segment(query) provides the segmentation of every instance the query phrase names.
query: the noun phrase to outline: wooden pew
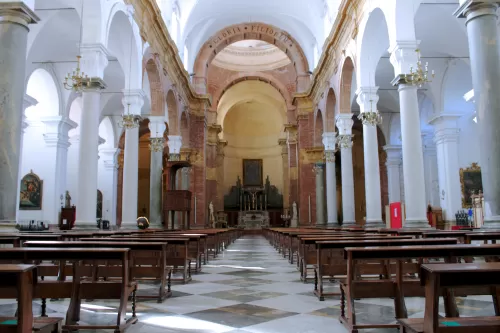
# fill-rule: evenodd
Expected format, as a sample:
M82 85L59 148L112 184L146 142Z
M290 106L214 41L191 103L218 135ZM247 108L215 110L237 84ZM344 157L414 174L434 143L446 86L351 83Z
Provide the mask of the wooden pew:
M338 293L325 293L323 289L323 277L327 276L331 278L338 276L347 276L347 279L339 279L341 286L345 284L345 280L351 278L348 276L349 266L348 258L344 257L344 249L352 247L361 248L368 247L426 245L433 246L445 244L456 244L457 240L453 238L437 239L400 239L391 237L387 237L382 239L366 240L362 239L340 240L329 240L327 241L315 240L316 250L315 281L314 294L318 297L320 301L324 300L326 296L338 296ZM387 275L382 266L383 260L377 260L376 265L382 267L372 274L379 276L384 274Z
M467 332L496 333L500 331L500 316L497 297L498 297L500 284L500 263L483 263L481 264L426 264L421 266L420 282L425 289L425 312L423 320L419 318L409 319L398 319L401 332L418 333L458 333ZM442 293L442 290L448 288L467 287L470 286L490 286L495 304L496 316L460 318L456 317L440 318L438 311L439 303L439 297Z
M10 263L14 262L23 263L38 263L44 261L56 261L62 263L68 261L73 262L72 281L68 282L64 280L65 269L60 270L61 279L54 281L47 280L37 281L33 293L33 298L42 298L42 316L45 311L43 300L53 298L70 298L70 303L66 315L65 323L61 329L66 330L91 329L112 329L116 332L122 332L129 326L137 321L135 310L135 296L137 288L137 283L129 280L130 273L129 264L130 250L117 248L68 248L63 251L59 248L2 248L0 252L0 261ZM82 299L116 299L120 301L115 325L79 325L81 300ZM83 261L95 262L100 260L120 261L122 273L121 281L107 281L92 279L94 270L92 265L83 265ZM1 288L0 293L0 299L15 299L17 295L16 291L11 288ZM132 295L132 317L126 320L127 300ZM40 268L39 277L43 274Z
M420 265L429 259L438 259L444 262L455 262L462 257L487 257L500 255L500 245L479 245L473 244L437 245L427 246L394 246L364 247L345 247L345 257L347 261L347 278L341 284L341 321L351 333L360 329L398 327L396 324L358 324L356 320L355 299L370 298L394 298L394 303L396 318L406 318L407 314L405 302L405 297L421 297L425 294L416 275L420 273ZM447 316L452 317L458 316L458 311L455 305L454 295L489 295L491 291L487 288L476 288L456 288L452 291L446 291L443 295L445 299L445 311ZM438 239L418 239L414 241L429 241ZM383 278L374 279L372 275L382 275ZM444 238L448 241L457 239Z
M42 318L33 318L32 303L33 289L37 282L37 271L35 265L5 264L7 265L0 265L0 291L7 288L16 290L16 297L18 301L18 313L17 317L0 317L0 332L7 333L32 333L34 329L36 332L59 333L62 318L52 318L48 319Z
M491 244L496 244L496 240L500 240L500 232L491 232L485 231L487 232L482 232L466 233L465 236L465 241L463 241L467 244L472 244L473 241L482 241L486 244L489 242L493 243Z
M171 282L182 282L184 285L192 280L191 273L191 260L188 253L189 245L189 238L154 237L153 238L149 237L118 237L114 238L100 238L99 241L110 242L167 242L167 249L166 264L169 266L175 266L172 272L176 271L175 267L182 267L182 279L171 278ZM82 238L81 241L96 241L96 239L88 238Z
M97 241L102 238L99 238L94 241L73 241L69 242L59 241L31 241L24 243L25 247L50 248L118 248L129 248L131 252L129 265L131 274L129 279L137 281L156 281L160 282L160 287L157 296L150 296L137 294L136 297L143 298L156 298L159 304L171 296L171 278L172 268L166 265L167 259L167 242L115 242ZM122 271L119 262L101 261L95 263L97 270L94 277L113 278L121 278Z

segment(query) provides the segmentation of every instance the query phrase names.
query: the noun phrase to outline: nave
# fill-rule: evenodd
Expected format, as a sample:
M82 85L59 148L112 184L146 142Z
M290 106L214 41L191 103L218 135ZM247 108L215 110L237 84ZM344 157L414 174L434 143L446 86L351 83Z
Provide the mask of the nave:
M264 237L257 235L246 235L238 239L215 258L204 265L201 273L193 274L193 280L186 284L172 284L173 296L162 303L152 300L145 301L139 298L136 307L138 322L127 329L126 333L168 333L172 332L211 333L320 333L327 332L342 333L347 332L338 319L340 314L340 301L337 296L320 302L313 294L313 282L306 283L300 282L300 275L295 266L275 250ZM356 303L357 319L359 323L395 323L392 299L364 299ZM93 324L112 324L119 303L114 301L87 301L82 301L80 325ZM457 299L461 317L495 315L490 296L469 296L465 299ZM409 317L422 318L424 314L424 300L420 298L407 298L406 303ZM49 317L64 317L69 301L47 301L47 313ZM0 316L11 316L16 310L15 300L0 300ZM139 283L139 294L157 295L158 284ZM33 305L33 310L36 317L40 316L40 303L38 299ZM398 332L398 329L371 329L362 332ZM80 330L81 333L100 332L110 332L98 330ZM326 289L337 288L334 284L326 283ZM440 304L440 315L444 316L443 304ZM127 316L131 310L129 305Z

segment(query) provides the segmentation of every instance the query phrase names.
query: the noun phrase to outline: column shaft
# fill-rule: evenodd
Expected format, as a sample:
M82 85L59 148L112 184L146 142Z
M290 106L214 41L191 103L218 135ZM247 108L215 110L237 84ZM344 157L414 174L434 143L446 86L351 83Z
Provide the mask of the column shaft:
M389 203L401 202L401 190L400 177L401 155L401 146L385 146L384 149L387 154L387 158L386 165L388 178L389 198Z
M138 173L139 133L139 129L137 128L126 129L125 136L124 156L123 179L122 220L122 227L131 227L135 228L136 224L137 214L138 190Z
M99 128L100 108L100 94L98 90L87 90L82 93L82 108L80 128L79 164L76 213L76 218L75 227L80 228L97 228L96 221L97 189L98 165L98 143L99 137L98 132Z
M366 207L366 227L373 225L379 226L383 226L381 207L381 196L380 171L378 149L377 127L373 125L363 124L363 131L364 153L365 175Z
M326 197L327 199L327 225L334 225L338 224L337 211L336 190L337 186L336 185L335 162L335 158L331 159L326 158L326 181L327 187L326 185L327 193Z
M324 187L324 173L325 163L316 163L314 167L315 168L316 176L315 180L316 182L316 225L324 225L325 221L324 210L325 212L324 203L325 190Z
M163 151L156 152L152 151L151 154L150 181L150 214L149 218L151 225L154 225L154 227L162 227L162 189Z
M352 147L352 143L350 147L342 148L341 146L341 168L342 190L343 220L342 225L345 226L356 225L355 215L354 182L353 168Z
M480 159L485 207L484 228L500 228L500 177L498 173L500 169L500 132L497 127L500 122L500 68L500 58L498 25L496 12L498 5L494 3L466 3L456 12L467 19L466 24L468 35L471 69L475 103L477 112L480 138Z
M16 194L19 190L19 170L21 155L22 118L23 112L23 103L25 91L26 59L28 30L28 24L33 23L39 18L25 5L21 3L11 5L7 4L0 8L0 114L0 162L0 223L15 223L18 203Z
M425 228L429 227L426 215L426 199L424 169L422 143L421 139L420 122L417 93L417 86L403 84L399 84L400 108L402 145L403 165L403 169L405 189L405 206L406 216L404 228Z

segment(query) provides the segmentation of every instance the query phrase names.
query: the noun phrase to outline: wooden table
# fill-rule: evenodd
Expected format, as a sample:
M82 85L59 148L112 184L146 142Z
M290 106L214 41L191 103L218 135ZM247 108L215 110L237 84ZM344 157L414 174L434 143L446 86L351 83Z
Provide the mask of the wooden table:
M500 286L500 263L482 263L480 264L425 264L421 266L420 277L421 284L425 287L425 310L424 319L408 319L398 320L403 330L410 332L440 333L445 332L476 332L487 333L500 331L500 317L451 318L440 319L439 314L439 296L443 288L450 288L474 286L490 286L494 287L494 293L493 297L495 301L498 293L497 287ZM498 304L495 304L496 312L498 317Z

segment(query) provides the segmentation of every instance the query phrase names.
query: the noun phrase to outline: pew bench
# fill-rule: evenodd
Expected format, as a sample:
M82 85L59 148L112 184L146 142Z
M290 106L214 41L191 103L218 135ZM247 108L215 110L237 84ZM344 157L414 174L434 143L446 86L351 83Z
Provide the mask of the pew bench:
M402 239L398 237L387 237L379 239L367 240L362 238L346 240L339 239L333 240L315 240L316 252L316 263L314 266L314 293L320 301L324 301L327 296L342 296L338 293L324 293L323 277L336 278L340 281L341 285L348 279L349 265L348 258L344 256L344 249L352 247L359 248L369 247L392 246L427 245L456 244L457 240L453 238L437 239ZM376 269L371 272L373 275L380 276L387 273L383 269L379 269L383 261L379 260L375 262L375 267L369 266L370 270ZM403 238L409 236L402 236Z
M425 297L425 291L416 275L421 275L421 265L430 259L438 259L442 262L457 262L460 257L486 257L500 255L500 245L479 245L473 244L437 245L431 246L427 245L423 246L418 245L408 246L351 247L345 247L345 257L347 261L347 278L340 283L341 295L341 315L340 319L349 332L356 332L360 329L379 328L393 328L400 327L396 324L359 324L356 319L355 300L365 298L393 298L396 318L408 318L405 302L405 297ZM466 288L461 287L443 291L445 310L447 317L458 317L458 311L455 302L455 295L491 295L491 290L487 287L474 286ZM418 239L414 241L429 241L438 239ZM498 302L494 299L496 309L500 309ZM442 241L457 240L450 238L446 238ZM469 264L459 264L465 266Z
M68 242L60 241L31 241L24 243L25 247L50 248L112 248L130 248L130 260L129 265L131 274L130 279L136 281L158 281L160 284L157 296L153 296L137 294L136 297L141 298L156 298L159 304L172 295L171 288L171 275L172 271L171 267L166 265L167 257L167 242L112 242L100 241L101 238L90 241L72 241ZM100 277L104 279L113 278L121 278L122 273L119 261L98 261L93 263L95 266L94 279ZM53 267L51 276L58 273L58 267ZM65 270L70 271L71 267L67 266ZM45 269L45 274L49 274L48 269Z
M421 284L425 289L425 313L423 319L398 319L401 332L422 333L453 333L472 332L491 333L500 331L500 321L498 304L495 304L496 316L460 318L458 317L448 317L442 320L439 316L439 297L442 293L443 289L451 288L476 286L486 286L491 287L492 296L495 301L499 293L500 281L500 263L484 263L480 264L425 264L420 267L420 280Z
M133 323L137 322L135 311L135 296L137 288L137 283L129 280L130 273L129 264L130 250L126 248L67 248L63 251L59 248L2 248L0 252L0 262L11 263L15 262L27 264L38 263L45 261L54 261L59 262L59 267L64 267L67 261L72 262L72 281L65 281L65 269L60 269L58 280L38 280L35 284L33 290L33 298L42 298L42 317L46 311L44 306L46 298L69 298L70 302L67 310L65 322L61 329L68 331L83 329L113 329L115 333L122 332ZM116 323L112 325L85 325L77 324L80 320L81 299L91 299L119 300L120 304L116 316ZM96 262L101 260L120 261L122 274L120 281L108 281L96 280L92 278L95 271L94 265L86 265L82 262ZM0 299L15 299L17 295L15 289L0 287ZM127 301L132 295L132 314L131 318L126 319ZM37 273L39 277L43 275L43 266L37 266Z

